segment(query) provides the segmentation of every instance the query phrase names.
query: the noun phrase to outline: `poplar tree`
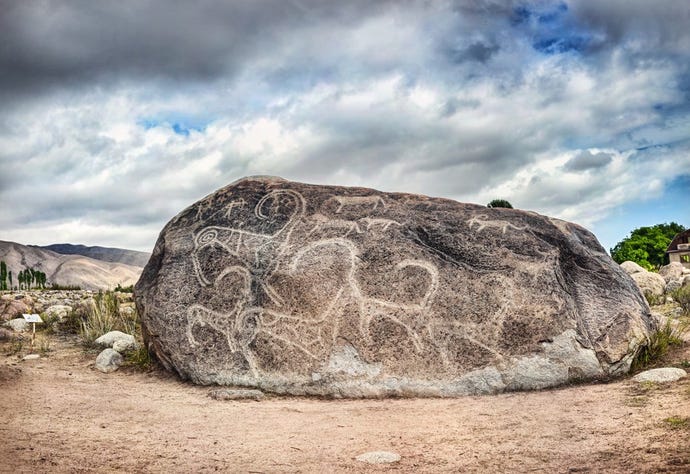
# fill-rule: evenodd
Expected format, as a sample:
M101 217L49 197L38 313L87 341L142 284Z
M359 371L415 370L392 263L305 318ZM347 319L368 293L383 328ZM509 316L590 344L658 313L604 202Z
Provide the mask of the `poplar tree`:
M7 269L6 264L4 261L0 261L0 290L6 290L7 288Z

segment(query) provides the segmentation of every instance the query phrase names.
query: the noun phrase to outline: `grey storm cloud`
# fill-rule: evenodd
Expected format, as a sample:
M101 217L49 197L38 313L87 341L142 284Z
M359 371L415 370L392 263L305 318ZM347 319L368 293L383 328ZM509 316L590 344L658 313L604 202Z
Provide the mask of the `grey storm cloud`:
M568 160L564 166L564 169L568 171L582 171L601 168L612 162L612 155L608 153L600 152L594 154L587 150L585 150Z
M132 77L141 79L164 78L172 81L205 80L238 73L247 59L260 51L279 47L284 38L300 27L306 27L324 20L346 24L354 19L380 9L376 2L355 1L346 3L305 0L281 1L235 1L223 2L204 0L196 2L171 2L160 0L113 2L94 2L86 0L65 2L20 2L5 0L0 2L0 71L0 91L26 92L55 87L70 87L86 81Z
M685 2L546 0L367 1L281 0L184 2L155 0L113 2L0 0L0 201L6 205L0 216L0 227L18 240L41 231L56 234L68 226L73 236L106 234L119 241L91 243L148 248L165 221L183 208L217 188L246 174L278 174L290 179L425 193L484 203L500 195L523 207L594 223L592 198L604 212L636 197L622 191L643 177L654 185L634 187L643 196L690 171L687 136L690 125L690 6Z

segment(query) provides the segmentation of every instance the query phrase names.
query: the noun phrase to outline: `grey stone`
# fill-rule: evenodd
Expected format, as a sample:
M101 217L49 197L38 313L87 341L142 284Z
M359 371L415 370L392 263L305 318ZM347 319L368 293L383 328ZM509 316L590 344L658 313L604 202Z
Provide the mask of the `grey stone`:
M647 270L636 263L631 261L625 261L620 265L623 270L627 273L631 275L635 273L646 272Z
M657 369L653 369L642 372L633 377L633 380L637 382L643 382L666 383L676 381L686 377L688 373L684 370L679 368L659 368Z
M135 345L136 343L134 336L124 333L120 331L111 331L96 339L95 343L103 347L112 347L116 341L121 341L125 344Z
M40 355L38 354L28 354L21 359L25 361L30 360L35 360L40 359Z
M138 349L138 344L134 340L134 338L130 339L123 338L114 341L112 345L112 349L122 354L129 352L134 351Z
M70 312L71 312L73 308L67 305L53 305L46 308L45 312L48 317L56 317L61 320L68 316Z
M682 285L683 287L688 286L690 286L690 275L687 275L683 277L682 281Z
M682 287L683 285L681 280L671 280L666 283L665 291L666 293L670 293Z
M98 370L105 373L109 373L117 370L122 364L124 360L121 354L114 350L110 348L106 348L98 355L96 359L95 366Z
M264 398L264 394L260 390L252 389L216 389L209 391L208 396L217 400L250 400L259 401Z
M683 275L684 268L681 262L671 262L670 264L663 266L659 270L659 275L662 276L667 283L673 280L679 280Z
M652 272L645 272L647 271L635 273L630 275L637 285L642 293L649 293L655 296L663 296L666 286L666 281L659 274Z
M633 357L656 326L642 294L630 276L608 256L592 234L575 224L515 209L493 208L410 194L383 193L368 189L307 185L274 178L246 178L224 188L182 211L165 226L134 293L146 343L165 367L196 383L252 387L275 393L340 397L447 396L549 387L575 380L597 379L628 372Z
M371 464L379 464L394 463L400 461L401 457L396 453L384 451L375 451L371 452L364 453L356 457L357 461L363 462Z
M31 330L31 323L27 322L24 318L17 318L7 321L6 325L16 332L25 332Z

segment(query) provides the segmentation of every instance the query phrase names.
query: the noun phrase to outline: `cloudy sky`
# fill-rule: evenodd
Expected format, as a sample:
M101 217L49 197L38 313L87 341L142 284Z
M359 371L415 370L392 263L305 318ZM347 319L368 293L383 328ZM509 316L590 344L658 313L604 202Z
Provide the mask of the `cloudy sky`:
M161 227L184 207L244 175L269 174L306 182L365 186L387 191L406 191L484 204L494 198L506 198L518 207L574 221L590 228L608 249L635 227L673 220L690 227L690 4L687 0L443 1L321 1L315 0L193 1L0 0L0 239L36 244L67 242L151 250Z

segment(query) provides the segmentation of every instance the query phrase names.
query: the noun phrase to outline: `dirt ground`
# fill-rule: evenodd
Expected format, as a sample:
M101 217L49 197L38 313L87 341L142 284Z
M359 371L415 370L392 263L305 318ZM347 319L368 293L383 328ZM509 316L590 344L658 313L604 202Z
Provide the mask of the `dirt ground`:
M96 354L83 351L74 338L52 335L50 351L38 360L20 360L25 351L8 355L8 342L0 344L0 472L364 472L690 472L690 379L667 385L640 385L626 379L606 384L572 386L548 391L446 399L329 400L269 396L262 401L218 401L208 397L209 387L191 386L159 370L143 372L128 368L103 375L92 366ZM361 453L380 450L393 451L402 457L398 463L370 466L354 459ZM673 354L676 361L690 360L688 345Z

